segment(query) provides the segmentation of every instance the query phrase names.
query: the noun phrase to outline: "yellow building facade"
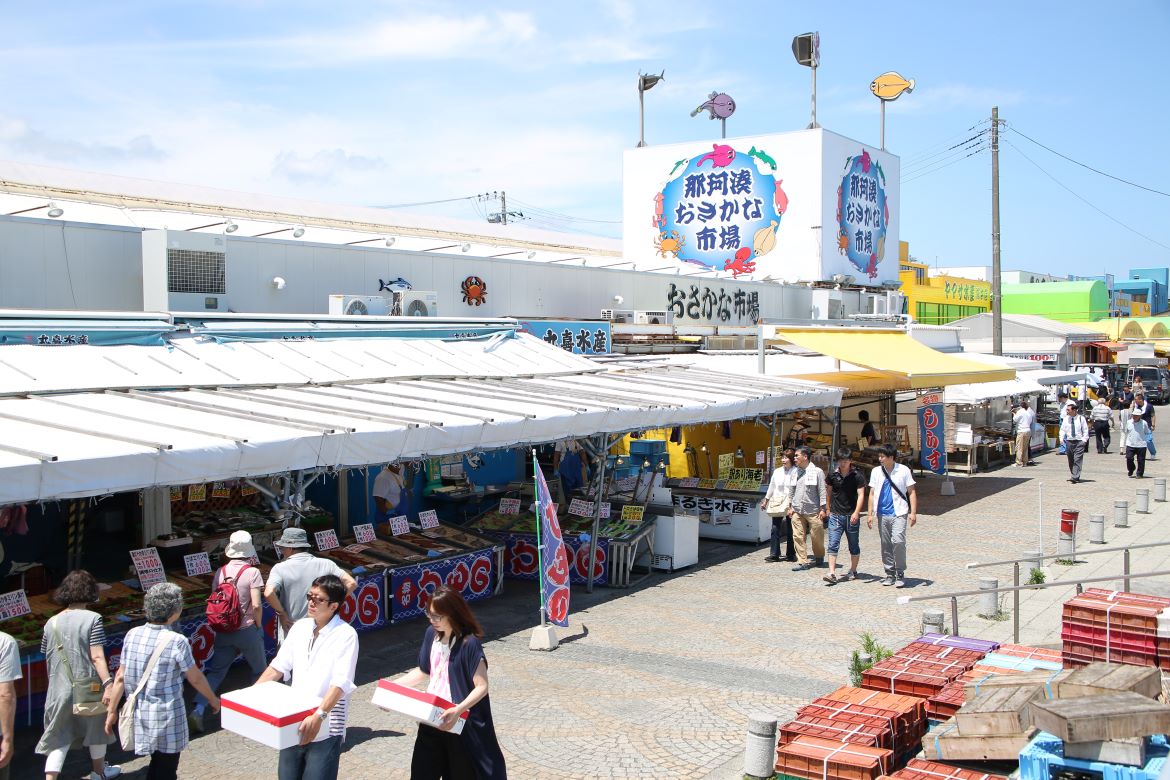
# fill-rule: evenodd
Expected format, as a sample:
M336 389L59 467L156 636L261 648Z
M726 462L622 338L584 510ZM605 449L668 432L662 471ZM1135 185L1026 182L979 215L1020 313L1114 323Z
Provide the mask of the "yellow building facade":
M906 312L917 322L929 325L942 325L970 315L991 311L991 284L984 281L943 275L931 276L928 265L909 260L909 246L907 242L899 242L899 278L901 282L901 290L906 300Z

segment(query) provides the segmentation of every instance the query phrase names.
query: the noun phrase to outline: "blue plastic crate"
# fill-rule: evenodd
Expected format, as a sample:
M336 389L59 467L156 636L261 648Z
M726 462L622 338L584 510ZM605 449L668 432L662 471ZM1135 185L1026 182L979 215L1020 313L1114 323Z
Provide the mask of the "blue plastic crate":
M665 440L645 439L636 439L630 441L630 454L637 456L647 456L665 452L668 444Z
M1165 735L1150 736L1147 746L1147 764L1141 768L1122 765L1068 758L1064 756L1062 740L1041 730L1020 753L1020 780L1048 780L1065 770L1074 775L1085 775L1102 780L1157 780L1167 760L1169 749Z

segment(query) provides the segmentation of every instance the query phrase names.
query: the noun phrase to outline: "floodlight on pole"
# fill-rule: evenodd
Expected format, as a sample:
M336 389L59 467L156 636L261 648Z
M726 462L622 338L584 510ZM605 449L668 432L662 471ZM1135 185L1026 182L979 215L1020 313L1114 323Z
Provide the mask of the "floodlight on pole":
M811 121L807 128L812 129L820 127L816 119L816 70L819 65L819 32L809 32L794 37L792 41L792 51L798 64L810 67L812 75L811 80Z
M297 226L287 227L254 235L253 237L263 237L291 231L293 238L299 238L303 236L305 232L305 227L302 225L295 225Z
M236 232L240 227L231 219L217 222L186 229L186 232L191 232L213 227L224 226L224 230L223 232L228 234Z
M647 146L644 139L644 93L653 87L660 81L664 79L664 69L660 74L656 75L639 73L638 78L639 109L640 117L640 139L637 145L639 148Z
M59 207L53 202L48 202L50 203L6 213L5 216L12 216L45 209L49 210L45 213L52 218L56 218L63 215L63 209Z

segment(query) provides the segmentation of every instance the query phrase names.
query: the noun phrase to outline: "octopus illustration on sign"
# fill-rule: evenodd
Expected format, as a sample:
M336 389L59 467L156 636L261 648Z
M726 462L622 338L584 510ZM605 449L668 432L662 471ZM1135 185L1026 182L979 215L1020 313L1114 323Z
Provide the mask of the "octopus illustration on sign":
M755 272L757 259L776 247L776 234L788 205L788 198L776 176L777 162L764 151L753 147L747 152L739 152L730 145L714 143L710 152L677 161L661 191L654 195L652 221L658 231L652 246L656 253L717 270L730 270L734 277Z
M885 191L885 176L879 163L871 157L867 150L863 149L861 154L846 158L842 182L838 190L837 215L838 226L838 251L849 258L852 265L872 279L878 276L877 268L884 256L885 239L889 220L889 208Z

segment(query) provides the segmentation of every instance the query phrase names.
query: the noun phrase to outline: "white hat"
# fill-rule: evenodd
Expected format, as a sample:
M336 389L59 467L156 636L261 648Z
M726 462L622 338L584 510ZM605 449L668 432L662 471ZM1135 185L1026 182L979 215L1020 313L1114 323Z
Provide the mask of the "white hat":
M250 558L256 555L250 532L240 530L232 533L229 538L229 542L225 550L225 557L233 559Z

